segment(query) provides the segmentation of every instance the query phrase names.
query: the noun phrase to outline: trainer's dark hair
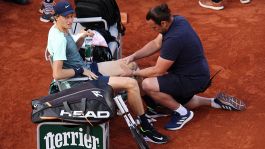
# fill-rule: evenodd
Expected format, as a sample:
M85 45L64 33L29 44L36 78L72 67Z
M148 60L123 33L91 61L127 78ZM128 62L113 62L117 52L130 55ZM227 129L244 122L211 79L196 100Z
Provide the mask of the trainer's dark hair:
M156 24L161 25L161 21L170 21L171 13L170 9L169 9L167 4L165 3L163 3L160 5L150 9L147 14L146 16L146 20L149 21L150 19L154 21Z

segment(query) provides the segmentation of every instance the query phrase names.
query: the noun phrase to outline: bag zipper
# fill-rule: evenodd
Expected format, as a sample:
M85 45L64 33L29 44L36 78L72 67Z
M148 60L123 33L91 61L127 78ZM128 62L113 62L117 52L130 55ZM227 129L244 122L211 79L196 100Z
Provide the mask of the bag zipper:
M63 96L57 98L51 101L56 101L61 99L62 98L63 98L77 94L83 92L88 91L93 89L97 89L103 91L105 91L103 89L93 88L89 88L91 89L87 89L83 90L73 93ZM47 103L51 103L49 102L44 102Z

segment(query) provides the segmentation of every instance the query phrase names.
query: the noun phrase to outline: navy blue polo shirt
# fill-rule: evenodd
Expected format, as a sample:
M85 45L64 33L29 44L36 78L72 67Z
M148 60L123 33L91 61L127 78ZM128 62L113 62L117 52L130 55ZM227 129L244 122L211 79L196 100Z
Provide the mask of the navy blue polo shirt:
M167 32L163 34L162 46L160 50L160 57L169 60L174 61L173 65L169 68L168 72L178 75L182 76L191 77L198 77L202 76L207 78L210 76L209 67L206 59L204 55L204 50L201 42L198 36L191 26L185 18L181 16L174 16L174 19L172 23Z

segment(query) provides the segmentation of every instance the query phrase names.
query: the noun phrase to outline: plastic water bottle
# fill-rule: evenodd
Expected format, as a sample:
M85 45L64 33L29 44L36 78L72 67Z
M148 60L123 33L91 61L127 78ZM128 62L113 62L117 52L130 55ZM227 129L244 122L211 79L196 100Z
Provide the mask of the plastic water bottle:
M91 55L92 47L91 43L92 41L92 37L89 37L89 36L85 38L85 58L90 61L91 59Z

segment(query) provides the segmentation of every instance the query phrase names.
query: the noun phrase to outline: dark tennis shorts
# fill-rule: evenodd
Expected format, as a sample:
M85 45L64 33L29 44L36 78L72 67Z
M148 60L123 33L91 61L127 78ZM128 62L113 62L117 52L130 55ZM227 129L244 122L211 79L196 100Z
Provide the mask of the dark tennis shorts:
M206 76L200 79L201 78L196 78L196 79L188 77L176 75L177 74L168 73L168 74L161 76L157 77L159 86L161 92L171 95L177 102L183 105L187 104L196 93L198 93L198 91L202 85L200 84L205 84L205 83L207 80Z
M104 76L98 71L98 67L97 63L92 63L90 66L91 71L97 75L98 77L98 79L94 81L100 81L101 83L108 84L109 80L109 76Z
M90 66L91 73L92 72L98 76L98 79L96 80L87 80L90 81L92 83L97 83L95 84L99 83L103 85L103 84L108 85L109 80L109 76L103 76L98 70L98 68L97 63L91 63ZM81 83L87 82L85 81L72 81L68 83L71 85L69 86L73 87L80 84Z

